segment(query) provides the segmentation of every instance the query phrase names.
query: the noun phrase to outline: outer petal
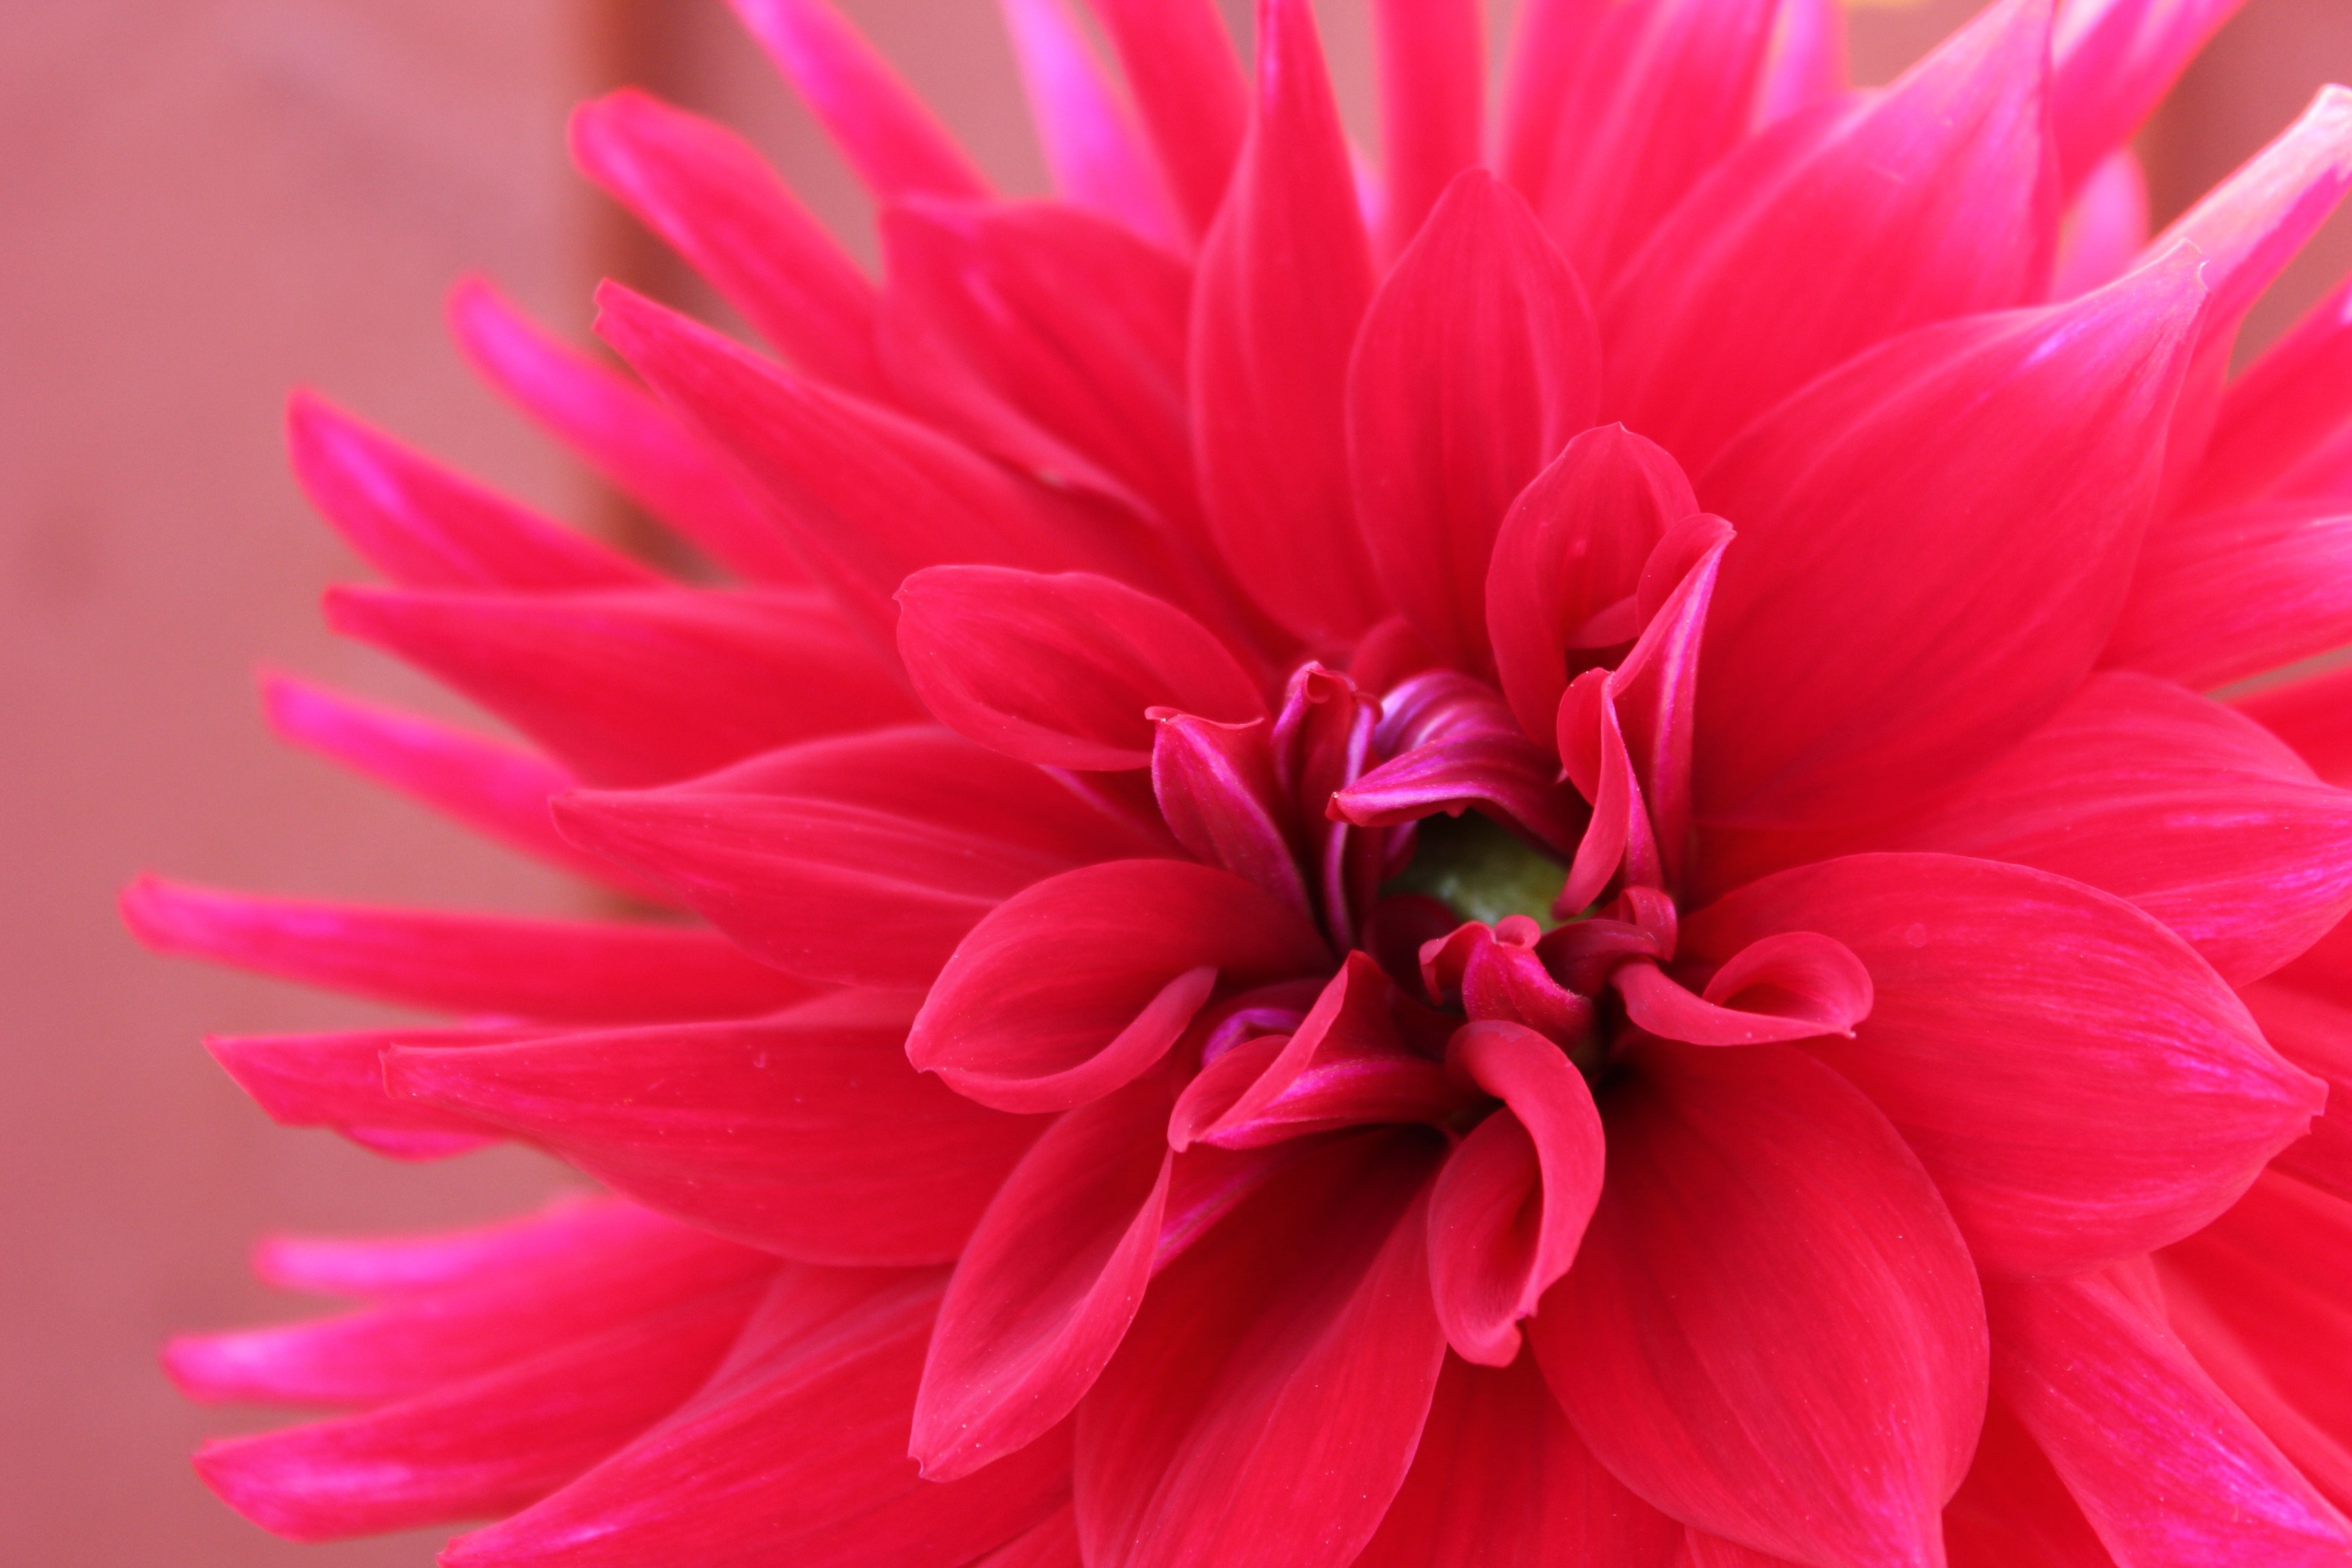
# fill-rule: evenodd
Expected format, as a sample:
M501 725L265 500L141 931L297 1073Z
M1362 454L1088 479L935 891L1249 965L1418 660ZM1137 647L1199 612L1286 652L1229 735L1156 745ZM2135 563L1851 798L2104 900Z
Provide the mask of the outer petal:
M1171 244L1178 240L1178 221L1163 183L1130 115L1063 0L1001 0L1003 11L1046 163L1058 193L1068 201L1114 219L1147 239Z
M1581 276L1602 289L1680 197L1747 133L1779 0L1636 0L1629 5L1590 0L1538 0L1524 11L1506 97L1499 163L1504 177L1527 196Z
M2030 866L2089 884L2135 903L2189 941L2233 985L2257 979L2305 951L2352 908L2352 794L2322 785L2286 746L2224 707L2146 677L2111 672L2095 678L2056 716L1937 805L1866 835L1870 846L1944 851Z
M694 1300L362 1415L204 1445L194 1460L205 1483L245 1517L282 1536L312 1542L481 1518L524 1508L569 1482L682 1405L721 1360L758 1300L758 1287L748 1283Z
M2222 397L2201 461L2189 486L2185 509L2194 513L2226 509L2267 497L2319 494L2346 461L2340 447L2347 426L2352 426L2352 401L2342 391L2352 373L2352 282L2347 282L2313 308L2297 325L2230 384Z
M1507 508L1571 437L1591 425L1599 403L1600 348L1581 288L1517 195L1475 169L1456 179L1371 302L1349 368L1348 415L1356 507L1382 587L1433 652L1456 666L1480 671L1492 667L1484 627L1488 562Z
M125 889L121 907L126 924L148 945L303 984L432 1009L586 1024L747 1016L800 1000L814 988L751 960L713 932L640 924L541 921L257 898L142 878Z
M599 290L598 330L669 404L729 455L752 493L770 509L814 574L832 591L844 612L887 647L897 618L888 600L908 573L941 562L991 562L1042 570L1078 567L1133 572L1138 541L1126 523L1029 484L920 423L869 402L797 378L707 329L614 285Z
M1089 0L1113 43L1160 167L1192 235L1202 234L1217 212L1244 136L1250 94L1230 37L1213 0Z
M1295 1167L1229 1218L1159 1280L1118 1355L1079 1409L1076 1479L1080 1535L1090 1568L1344 1568L1370 1539L1408 1470L1443 1360L1444 1342L1429 1303L1421 1187L1436 1152L1423 1133L1344 1138Z
M880 197L925 193L952 196L988 195L988 183L920 100L827 0L731 0L734 10L793 85L866 185Z
M2115 619L2160 474L2164 436L2201 297L2194 254L2183 252L2073 304L1933 327L1885 345L1819 381L1761 420L1701 479L1701 500L1739 527L1708 617L1697 780L1701 816L1766 824L1885 815L2024 734L2080 685Z
M571 124L572 155L585 174L656 231L796 365L823 381L870 397L884 389L872 343L876 290L854 260L803 205L756 150L729 129L633 89L625 89L575 109Z
M1486 1021L1465 1026L1448 1045L1449 1059L1506 1108L1489 1116L1453 1152L1433 1188L1429 1208L1433 1295L1448 1340L1463 1358L1487 1366L1508 1366L1520 1348L1518 1326L1571 1265L1601 1189L1604 1155L1601 1124L1583 1079L1558 1046L1534 1029L1507 1021Z
M1486 58L1481 6L1474 0L1382 0L1375 11L1383 145L1387 165L1381 216L1381 251L1391 258L1407 246L1453 177L1479 162Z
M2328 1110L2313 1122L2310 1135L2286 1146L2273 1166L2340 1197L2352 1199L2352 1007L2287 984L2255 984L2242 993L2266 1039L2290 1062L2326 1082Z
M1815 376L1874 344L1927 323L2036 299L2046 282L2058 223L2058 200L2044 119L2050 0L2001 0L1876 100L1826 106L1768 132L1731 157L1673 212L1633 261L1601 312L1610 351L1610 411L1665 445L1696 472L1752 419ZM1744 531L1748 518L1726 511Z
M2051 98L2054 135L2067 186L2073 188L2109 153L2126 143L2211 34L2236 11L2244 0L2069 0L2062 8L2053 43L2059 58Z
M1202 248L1193 298L1190 384L1192 420L1211 531L1237 578L1265 612L1307 642L1328 645L1353 638L1384 612L1349 501L1343 403L1348 359L1373 284L1370 259L1314 21L1305 0L1261 0L1259 105L1228 196Z
M386 1054L383 1074L394 1093L454 1108L540 1144L620 1193L722 1235L798 1260L837 1265L910 1265L949 1261L957 1255L994 1189L1043 1130L1040 1122L984 1110L910 1069L903 1047L917 1001L902 994L845 991L753 1022L661 1026L457 1049L399 1048Z
M1610 650L1633 642L1641 630L1636 597L1644 564L1673 525L1699 511L1688 480L1672 457L1654 444L1613 424L1578 436L1515 500L1496 540L1486 584L1486 615L1501 687L1525 734L1556 752L1555 721L1561 696L1576 669L1599 665Z
M1649 1044L1630 1057L1605 1100L1611 1169L1577 1266L1534 1321L1532 1337L1545 1373L1587 1443L1634 1491L1685 1521L1748 1547L1828 1568L1940 1565L1939 1510L1962 1479L1985 1405L1987 1350L1982 1304L1967 1248L1923 1169L1883 1116L1840 1078L1786 1046L1717 1051Z
M1043 1443L980 1476L950 1486L925 1482L903 1454L907 1417L940 1289L937 1277L793 1269L782 1276L726 1364L697 1397L643 1438L543 1503L453 1544L440 1559L446 1568L638 1568L649 1562L690 1563L700 1568L751 1568L782 1562L814 1568L966 1563L1046 1520L1066 1495L1067 1444Z
M2352 500L2322 498L2268 501L2225 511L2168 520L2151 529L2128 602L2105 658L2108 662L2210 689L2331 650L2352 640Z
M276 1236L265 1237L254 1249L256 1277L274 1288L313 1294L370 1299L403 1296L488 1279L503 1272L561 1264L649 1232L659 1235L675 1230L675 1224L623 1201L575 1194L560 1196L535 1213L457 1230L388 1237Z
M774 525L761 514L719 461L634 381L589 357L534 324L481 278L467 278L454 287L446 302L450 329L476 374L614 489L734 571L755 582L793 585L805 581L806 574Z
M544 1026L491 1025L451 1029L373 1030L333 1034L206 1038L205 1047L245 1091L280 1126L331 1128L376 1152L401 1159L432 1159L471 1151L495 1140L496 1134L477 1120L456 1111L403 1102L386 1091L382 1063L383 1050L398 1043L463 1048L502 1043L544 1032Z
M1024 890L993 910L966 938L929 993L908 1041L908 1055L919 1070L939 1072L950 1087L984 1104L1019 1111L1062 1110L1091 1100L1141 1075L1172 1046L1219 980L1234 988L1322 973L1331 963L1320 938L1301 914L1231 873L1182 861L1117 861L1068 872Z
M1796 868L1756 882L1692 917L1681 928L1685 955L1717 959L1775 930L1813 930L1844 942L1869 970L1876 1004L1850 1043L1825 1039L1809 1049L1870 1092L1937 1179L1979 1263L1993 1271L2028 1274L2080 1269L2178 1239L2220 1214L2321 1106L2322 1088L2267 1047L2237 997L2182 941L2126 903L2069 880L2018 867L1937 855L1862 855Z
M2336 668L2275 684L2267 684L2233 699L2229 705L2281 738L2322 778L2340 787L2352 784L2352 670Z
M1556 1568L1564 1564L1606 1564L1608 1568L1672 1568L1682 1527L1628 1491L1590 1454L1528 1356L1494 1371L1447 1357L1411 1472L1355 1568Z
M287 439L295 473L310 501L368 563L397 583L413 587L561 590L642 587L658 582L654 574L626 557L424 458L309 393L297 393L287 408Z
M1173 1163L1163 1132L1176 1087L1172 1075L1160 1072L1058 1119L1002 1185L958 1264L932 1339L915 1409L912 1451L931 1480L959 1479L1034 1440L1067 1417L1115 1352L1143 1299L1158 1251Z
M1165 707L1229 723L1265 717L1265 701L1255 682L1216 637L1173 605L1108 579L1084 574L1045 575L983 566L942 566L918 573L900 591L899 652L919 695L941 722L985 746L1039 766L1108 770L1149 767L1155 738L1148 710Z
M2069 205L2062 230L2051 290L2053 300L2071 299L2108 283L2120 276L2147 247L2150 233L2149 195L2145 170L2136 153L2126 147L2112 153L2093 171Z
M416 664L513 724L589 781L626 786L662 783L714 769L776 745L919 718L921 712L848 627L812 592L625 591L527 595L340 589L330 593L326 610L333 628Z
M2205 1373L2141 1295L2155 1280L2107 1272L2076 1279L1990 1286L1997 1385L2043 1448L2121 1568L2198 1568L2224 1561L2294 1565L2341 1564L2352 1554L2352 1529Z
M2039 1445L1998 1394L1989 1404L1986 1421L1968 1478L1945 1511L1945 1538L1951 1568L2115 1568L2115 1563Z

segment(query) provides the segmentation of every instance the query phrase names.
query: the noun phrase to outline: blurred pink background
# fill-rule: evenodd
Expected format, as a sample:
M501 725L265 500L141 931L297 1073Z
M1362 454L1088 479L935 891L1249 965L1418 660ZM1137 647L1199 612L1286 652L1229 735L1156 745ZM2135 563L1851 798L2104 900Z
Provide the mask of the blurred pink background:
M307 512L280 461L278 410L290 385L314 385L368 417L551 510L625 533L627 520L468 380L439 326L441 294L461 272L485 271L547 321L584 333L593 279L612 272L684 302L703 303L689 283L567 171L562 127L573 100L628 79L725 116L753 133L823 214L872 255L862 200L715 0L13 0L0 18L0 1563L58 1567L425 1564L443 1531L319 1549L288 1546L241 1522L202 1490L184 1458L204 1434L269 1424L268 1414L196 1410L179 1402L156 1368L154 1348L173 1328L229 1326L300 1309L248 1283L242 1264L250 1238L269 1228L362 1232L468 1222L532 1204L563 1179L550 1164L511 1150L434 1166L394 1166L317 1134L273 1130L205 1057L198 1036L358 1026L382 1010L143 955L116 924L114 891L140 868L267 890L552 912L583 895L267 738L251 693L256 665L282 664L375 695L434 702L418 680L320 628L317 592L358 565ZM2145 137L2161 221L2285 123L2321 81L2352 78L2352 6L2340 0L2252 0ZM991 0L845 0L850 10L1010 190L1041 184ZM1856 11L1856 72L1880 81L1975 5L1967 0ZM2273 333L2352 263L2352 226L2338 222L2255 316L2254 334ZM1324 0L1325 27L1360 132L1370 139L1362 0Z

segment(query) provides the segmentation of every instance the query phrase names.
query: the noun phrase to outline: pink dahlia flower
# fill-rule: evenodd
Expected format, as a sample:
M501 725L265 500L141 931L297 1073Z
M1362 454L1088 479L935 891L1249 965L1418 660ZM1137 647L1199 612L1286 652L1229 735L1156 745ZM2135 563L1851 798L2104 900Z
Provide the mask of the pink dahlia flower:
M486 376L729 575L677 582L446 472L315 400L293 409L294 462L318 504L391 583L330 597L337 627L416 663L521 732L518 746L280 681L269 710L286 734L656 911L581 924L282 901L141 882L129 918L157 946L453 1014L447 1026L215 1045L272 1115L418 1158L509 1137L560 1154L611 1192L487 1230L398 1241L272 1243L268 1279L362 1300L352 1315L172 1346L189 1392L346 1413L206 1447L196 1463L235 1508L299 1539L488 1518L445 1563L833 1568L2153 1567L2352 1563L2352 1122L2326 1108L2352 1043L2352 674L2244 685L2352 639L2352 292L2231 381L2238 321L2352 180L2352 96L2336 91L2154 240L2125 142L2229 0L2001 0L1888 89L1847 91L1828 0L1536 0L1490 147L1471 0L1380 3L1385 167L1367 174L1342 136L1306 0L1262 0L1253 88L1207 0L1096 0L1124 75L1108 77L1057 0L1007 4L1059 196L1004 201L824 0L737 4L882 202L886 281L875 286L728 132L632 92L581 111L578 158L739 305L772 355L609 288L599 329L635 379L577 358L469 285L455 322Z

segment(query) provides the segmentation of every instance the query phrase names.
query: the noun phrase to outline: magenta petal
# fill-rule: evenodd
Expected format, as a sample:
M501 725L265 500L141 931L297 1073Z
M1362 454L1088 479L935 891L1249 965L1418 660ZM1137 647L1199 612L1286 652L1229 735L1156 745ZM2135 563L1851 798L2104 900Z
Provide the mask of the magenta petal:
M2342 1198L2352 1199L2352 1008L2295 986L2290 981L2248 986L2242 994L2266 1038L2289 1062L2322 1079L2327 1086L2327 1110L2313 1122L2309 1135L2285 1146L2272 1166Z
M1565 1564L1605 1564L1609 1568L1674 1568L1682 1527L1625 1489L1585 1448L1529 1356L1494 1371L1447 1357L1408 1478L1355 1568L1557 1568Z
M383 1075L394 1094L459 1110L548 1149L619 1193L726 1237L803 1261L847 1266L900 1266L950 1261L959 1252L992 1193L1043 1130L1041 1122L985 1110L911 1069L903 1050L917 1000L906 994L847 991L752 1021L670 1026L441 1050L426 1037L386 1054Z
M2346 465L2343 443L2352 424L2352 400L2344 391L2352 375L2352 282L2336 289L2230 384L2222 396L2199 467L2189 479L2184 510L2194 512L2223 510L2263 499L2326 493Z
M2131 901L2184 937L2229 981L2239 985L2271 973L2311 946L2352 908L2352 794L2321 784L2283 743L2231 710L2176 687L2136 674L2112 672L2095 677L2060 713L1943 800L1909 818L1871 831L1873 847L1928 849L2013 862L2074 879Z
M943 723L985 746L1038 765L1097 771L1148 767L1156 739L1148 710L1163 706L1223 722L1245 722L1267 714L1260 690L1222 642L1181 610L1124 584L1087 574L1040 574L987 566L940 566L915 574L899 590L898 648L919 696Z
M1045 161L1057 191L1065 199L1115 220L1146 239L1174 245L1179 241L1178 222L1165 187L1132 119L1069 10L1067 0L1002 0L1002 8Z
M1224 724L1181 712L1154 712L1158 730L1151 762L1154 794L1170 831L1196 858L1236 873L1307 914L1312 906L1292 840L1295 813L1281 793L1265 720Z
M1754 1549L1830 1568L1930 1568L1940 1562L1939 1510L1962 1479L1985 1405L1987 1342L1981 1300L1968 1250L1926 1173L1891 1125L1852 1086L1790 1047L1759 1046L1730 1052L1650 1044L1630 1056L1603 1100L1610 1169L1576 1266L1533 1321L1531 1335L1546 1375L1593 1452L1635 1491L1678 1519Z
M287 410L287 437L295 474L314 506L369 563L395 582L410 587L542 590L635 588L656 583L656 574L626 557L435 463L362 424L313 394L297 393Z
M756 1286L746 1283L637 1318L598 1335L524 1354L514 1362L356 1415L204 1445L194 1461L205 1482L244 1516L281 1536L311 1542L478 1519L524 1508L569 1482L679 1406L719 1363L758 1300Z
M2046 719L2081 682L2114 622L2160 476L2165 430L2202 298L2194 253L2179 252L2074 304L1953 322L1898 339L1827 375L1760 420L1703 476L1698 490L1711 510L1738 521L1741 543L1727 555L1709 617L1697 760L1701 817L1786 825L1884 815L1958 775Z
M667 1420L563 1490L525 1511L451 1544L440 1560L448 1568L638 1568L649 1563L693 1563L698 1568L856 1568L862 1564L966 1563L1048 1519L1067 1497L1067 1439L1042 1442L981 1475L948 1486L924 1481L904 1452L908 1416L941 1289L938 1274L786 1269L712 1381Z
M1945 1512L1945 1540L1950 1568L2116 1568L2038 1443L1997 1394L1989 1402L1986 1421L1969 1475Z
M385 649L426 670L514 725L591 783L625 785L658 784L712 770L778 745L921 716L888 671L814 593L803 590L506 594L343 588L328 595L327 617L336 631Z
M1344 1137L1290 1166L1157 1280L1122 1347L1079 1409L1076 1477L1078 1523L1089 1568L1160 1568L1214 1563L1220 1568L1345 1568L1370 1538L1412 1462L1444 1355L1444 1341L1429 1302L1422 1186L1437 1151L1426 1133Z
M731 131L634 89L625 89L575 109L570 128L573 158L586 174L658 233L794 364L824 382L871 397L883 389L872 342L876 289L854 260L804 207L755 149Z
M2198 1568L2222 1561L2296 1566L2342 1563L2352 1552L2352 1525L2326 1501L2197 1363L2146 1298L2158 1286L2143 1265L2072 1279L1989 1286L1998 1388L2041 1445L2110 1551L2128 1568Z
M289 1236L266 1237L254 1250L254 1272L263 1282L284 1290L365 1299L394 1297L488 1279L504 1272L525 1271L628 1245L631 1237L672 1233L675 1224L635 1205L605 1197L572 1194L558 1197L538 1212L479 1226L442 1232L369 1237Z
M368 704L293 678L266 676L262 699L270 725L281 738L320 753L441 812L477 832L563 869L654 901L667 901L651 883L579 850L558 833L548 805L552 797L576 787L577 780L562 767L530 752L416 715Z
M1499 171L1528 200L1582 278L1602 291L1669 209L1748 132L1779 0L1644 0L1606 5L1589 0L1535 0L1522 11L1501 128Z
M1488 563L1507 509L1532 478L1593 420L1599 398L1600 347L1582 289L1517 195L1481 170L1456 178L1376 294L1363 321L1349 372L1349 437L1356 507L1382 588L1434 653L1452 664L1478 672L1491 667L1484 625Z
M1726 960L1706 982L1703 994L1695 994L1672 980L1654 963L1638 961L1617 969L1611 977L1634 1026L1662 1038L1696 1045L1728 1046L1842 1036L1852 1039L1856 1026L1869 1016L1874 998L1871 975L1853 951L1836 940L1813 931L1790 931L1758 939Z
M2330 498L2268 501L2224 511L2163 519L2150 529L2129 598L2105 661L2208 689L2293 663L2352 641L2352 499Z
M1259 103L1229 192L1200 255L1192 304L1189 396L1199 468L1212 532L1240 584L1276 621L1313 645L1350 640L1386 612L1350 504L1343 407L1349 357L1373 285L1371 263L1315 25L1306 0L1261 0Z
M2064 7L2053 42L2058 60L2051 94L2054 140L2067 188L2074 188L2105 156L2128 141L2207 40L2245 0L2080 0Z
M1086 868L1042 881L997 907L968 935L931 989L908 1043L908 1055L919 1070L936 1071L958 1092L1003 1110L1062 1110L1097 1099L1143 1074L1174 1044L1220 979L1232 989L1326 972L1331 960L1320 938L1301 914L1231 873L1180 861L1129 860Z
M714 932L642 924L542 921L261 898L206 889L143 877L123 891L121 907L125 923L149 946L304 984L429 1009L587 1024L747 1016L804 998L813 987L752 961Z
M1754 418L1814 377L1872 345L1931 322L2038 299L2046 281L2060 215L2044 118L2051 0L2001 0L1883 93L1868 100L1825 105L1769 132L1733 154L1667 216L1606 300L1601 314L1610 353L1609 408L1699 470ZM1747 514L1710 503L1745 531Z
M1876 1001L1851 1043L1828 1038L1808 1048L1869 1092L1933 1173L1980 1264L1992 1272L2035 1274L2087 1268L2177 1239L2218 1215L2320 1107L2322 1087L2268 1047L2233 992L2179 938L2128 904L2075 882L2015 866L1952 856L1860 855L1795 868L1756 882L1689 918L1681 928L1685 955L1719 960L1769 931L1813 930L1845 943L1868 969Z
M1687 479L1665 450L1619 426L1607 426L1580 435L1517 496L1496 539L1485 587L1486 615L1501 687L1524 733L1548 750L1555 748L1555 718L1570 674L1597 664L1611 647L1633 641L1641 630L1633 604L1645 563L1671 527L1699 510ZM1626 606L1621 620L1611 614L1619 605Z
M1556 1044L1532 1028L1505 1020L1473 1023L1455 1032L1448 1046L1448 1060L1505 1106L1476 1126L1449 1157L1432 1190L1429 1215L1433 1297L1454 1352L1483 1366L1508 1366L1520 1348L1518 1326L1571 1265L1600 1192L1604 1159L1602 1126L1584 1080Z
M882 198L914 194L982 197L990 193L987 182L918 96L828 0L731 0L734 10L793 87L868 189Z
M1249 110L1249 91L1235 50L1213 0L1089 0L1118 54L1160 165L1191 234L1205 233L1217 212L1243 140Z
M2108 156L2090 174L2068 207L2062 227L2051 290L2053 300L2065 300L2102 287L2122 275L2147 247L2150 227L2148 190L2146 172L2137 154L2126 147Z
M387 1092L382 1061L385 1049L400 1043L467 1049L544 1033L544 1026L476 1026L454 1029L418 1029L207 1038L205 1048L273 1121L289 1127L330 1127L380 1153L404 1159L430 1159L471 1151L499 1136L484 1123L459 1111L404 1102Z
M946 731L926 727L887 730L773 752L759 761L761 789L730 787L728 774L670 790L572 794L558 807L563 829L576 843L637 868L760 958L794 973L837 984L922 988L981 916L1020 889L1076 865L1174 851L1174 845L1090 805L1061 778L988 751Z
M1170 1074L1155 1074L1059 1118L1004 1181L961 1256L940 1310L916 1402L911 1450L931 1480L954 1480L1027 1445L1067 1416L1112 1357L1143 1299L1159 1247L1173 1161L1162 1134L1176 1085Z
M1479 162L1486 62L1482 9L1476 0L1383 0L1375 10L1382 137L1387 166L1381 211L1381 250L1391 258L1405 247L1455 174Z

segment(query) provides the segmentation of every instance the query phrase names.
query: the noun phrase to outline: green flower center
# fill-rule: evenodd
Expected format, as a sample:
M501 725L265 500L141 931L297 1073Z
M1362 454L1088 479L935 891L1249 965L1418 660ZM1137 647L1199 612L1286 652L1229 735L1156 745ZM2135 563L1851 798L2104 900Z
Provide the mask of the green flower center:
M1457 817L1434 816L1422 820L1417 826L1414 857L1404 871L1383 887L1385 893L1417 893L1441 900L1465 920L1492 924L1511 914L1533 917L1548 931L1559 923L1550 910L1565 881L1565 866L1483 816L1469 811Z

